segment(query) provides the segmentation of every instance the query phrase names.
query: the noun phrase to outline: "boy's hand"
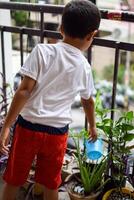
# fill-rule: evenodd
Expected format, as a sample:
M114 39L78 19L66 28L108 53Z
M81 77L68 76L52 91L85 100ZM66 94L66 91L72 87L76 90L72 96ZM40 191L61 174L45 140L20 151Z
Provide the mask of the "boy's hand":
M90 127L89 132L89 140L93 141L94 143L97 139L97 132L96 128L95 115L95 110L94 101L92 96L91 95L89 99L85 99L81 98L81 102L84 109L86 115L87 121L88 122Z
M5 130L7 131L2 130L4 131L1 131L0 136L0 152L3 154L8 155L9 151L8 145L9 143L9 129Z
M90 129L90 135L89 139L94 142L97 140L97 135L98 137L97 132L97 131L95 127L91 128Z

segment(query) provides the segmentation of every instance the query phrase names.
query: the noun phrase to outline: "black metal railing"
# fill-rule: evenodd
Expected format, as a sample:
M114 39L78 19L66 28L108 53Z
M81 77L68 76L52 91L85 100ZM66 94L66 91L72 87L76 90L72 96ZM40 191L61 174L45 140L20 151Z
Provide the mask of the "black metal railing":
M63 10L64 6L58 5L46 5L48 4L43 5L28 3L24 3L4 2L0 2L0 9L17 10L21 10L31 12L38 12L40 16L40 27L35 29L35 28L22 27L10 26L6 26L0 25L1 41L2 66L2 72L4 75L4 85L6 82L6 71L5 60L7 55L5 54L4 49L4 33L7 32L14 33L18 33L20 36L20 56L21 66L23 63L24 58L23 37L25 35L36 36L40 37L40 42L43 42L43 39L49 37L57 39L61 39L62 38L59 32L55 31L47 30L44 29L44 23L45 25L44 17L46 13L57 14L61 14ZM93 45L111 48L115 49L114 64L113 84L112 91L112 100L111 107L113 110L115 106L115 102L117 83L118 68L119 62L119 54L121 50L130 51L134 51L134 44L123 42L119 42L111 40L104 39L98 38L94 38ZM102 19L113 20L123 21L130 22L134 22L134 14L133 12L106 10L100 10L102 18ZM89 62L91 61L91 47L88 52L88 58ZM112 120L114 117L114 111L112 110L111 115ZM6 91L4 94L6 95Z

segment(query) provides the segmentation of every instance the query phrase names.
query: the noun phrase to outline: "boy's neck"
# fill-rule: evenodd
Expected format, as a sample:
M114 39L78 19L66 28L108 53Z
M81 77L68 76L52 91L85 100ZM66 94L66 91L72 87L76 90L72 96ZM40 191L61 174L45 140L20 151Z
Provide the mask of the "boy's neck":
M84 47L84 43L83 39L75 38L66 37L63 39L63 43L64 42L73 46L81 50L81 51L85 50L82 48Z

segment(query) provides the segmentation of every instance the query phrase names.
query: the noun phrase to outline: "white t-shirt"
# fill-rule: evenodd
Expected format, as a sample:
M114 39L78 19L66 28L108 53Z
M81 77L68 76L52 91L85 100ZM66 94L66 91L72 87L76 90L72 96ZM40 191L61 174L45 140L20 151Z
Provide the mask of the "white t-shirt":
M37 123L51 126L56 127L62 127L72 122L71 113L71 106L74 100L75 96L79 93L84 99L88 99L92 94L94 89L94 85L92 75L91 68L87 60L79 49L73 46L63 42L60 42L56 44L38 44L33 50L26 60L23 66L21 67L20 72L23 76L26 75L37 81L37 82L31 95L21 112L22 117L27 120L33 123Z

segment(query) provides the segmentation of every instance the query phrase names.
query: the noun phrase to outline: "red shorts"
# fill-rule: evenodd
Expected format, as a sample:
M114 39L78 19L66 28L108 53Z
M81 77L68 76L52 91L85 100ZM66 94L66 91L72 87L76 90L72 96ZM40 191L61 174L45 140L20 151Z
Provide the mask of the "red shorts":
M23 185L26 181L31 167L31 165L36 155L37 157L37 163L35 173L35 181L45 186L50 189L57 189L61 182L61 171L64 155L66 150L67 136L67 132L63 134L51 134L47 132L42 132L30 130L18 124L17 124L15 129L13 141L6 169L3 178L7 183L12 185L19 186Z

